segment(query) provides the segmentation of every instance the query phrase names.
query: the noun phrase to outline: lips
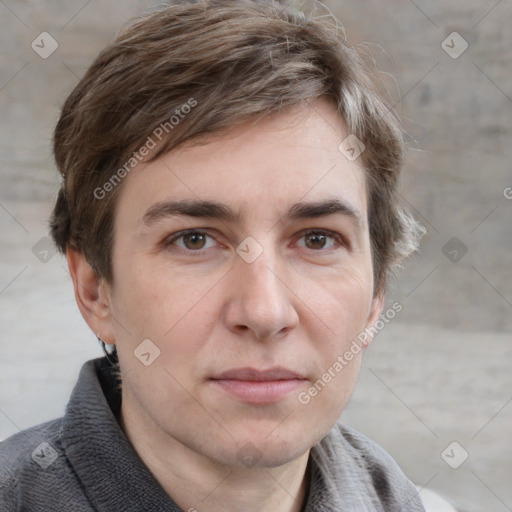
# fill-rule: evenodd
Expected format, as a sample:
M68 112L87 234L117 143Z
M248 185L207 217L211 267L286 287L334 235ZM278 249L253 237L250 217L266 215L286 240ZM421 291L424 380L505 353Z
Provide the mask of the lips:
M282 367L277 367L265 370L258 370L246 367L247 368L241 368L228 370L215 377L214 380L229 380L252 381L258 381L256 382L267 381L287 380L300 379L304 381L305 377L297 373Z
M236 400L251 404L257 404L261 405L275 403L284 399L305 383L306 377L298 373L282 367L278 367L262 370L247 368L243 368L231 369L223 372L211 379L212 385Z

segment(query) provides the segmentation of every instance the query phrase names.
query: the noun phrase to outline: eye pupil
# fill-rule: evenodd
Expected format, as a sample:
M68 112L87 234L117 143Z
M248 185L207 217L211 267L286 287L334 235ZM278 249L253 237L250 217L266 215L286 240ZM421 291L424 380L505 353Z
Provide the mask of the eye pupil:
M205 243L205 235L198 233L190 233L183 236L184 244L190 249L200 249L204 247Z
M316 234L312 234L314 235L308 235L306 239L306 246L311 249L320 249L324 247L326 242L326 235Z

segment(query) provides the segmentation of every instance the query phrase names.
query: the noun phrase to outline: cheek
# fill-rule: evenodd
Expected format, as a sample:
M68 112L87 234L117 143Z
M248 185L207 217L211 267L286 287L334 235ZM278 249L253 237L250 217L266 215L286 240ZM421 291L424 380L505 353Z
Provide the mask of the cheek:
M352 270L341 273L319 283L311 283L315 290L314 297L315 304L310 306L320 312L319 316L329 329L330 335L340 343L347 341L364 329L368 318L373 292L373 285L371 274L361 271Z
M322 325L322 336L319 331L309 334L320 362L315 382L304 398L305 403L309 400L319 408L336 418L349 399L359 373L362 353L361 344L358 337L366 327L372 296L372 280L364 273L350 272L315 287L315 304L311 304L311 309L319 312L318 316L322 322L313 319L311 325Z
M308 422L315 431L325 434L339 418L350 398L356 384L360 369L362 349L358 343L353 344L351 334L344 333L332 337L328 343L322 343L320 351L320 366L309 387L301 391L297 398L302 415L308 418ZM353 333L358 331L346 328Z
M148 259L138 262L135 258L130 265L125 265L119 269L119 277L114 300L114 315L128 325L126 330L135 338L146 337L158 339L163 341L173 337L174 332L179 332L190 318L200 318L204 321L208 319L201 307L208 292L215 284L219 276L211 275L204 275L200 278L192 271L188 272L178 271L172 268L166 263L153 264ZM196 323L196 329L200 328L200 324ZM121 332L122 336L126 336L126 332Z

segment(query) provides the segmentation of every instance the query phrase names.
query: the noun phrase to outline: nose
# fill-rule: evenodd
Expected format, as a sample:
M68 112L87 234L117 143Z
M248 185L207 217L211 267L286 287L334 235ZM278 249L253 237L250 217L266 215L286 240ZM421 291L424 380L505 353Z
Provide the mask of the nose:
M276 258L268 251L264 251L254 262L248 263L241 258L236 259L229 283L228 300L225 311L225 322L229 329L239 335L250 332L253 338L260 340L274 340L284 335L293 329L298 323L298 314L293 303L294 293L285 280L285 272L282 267L277 265Z

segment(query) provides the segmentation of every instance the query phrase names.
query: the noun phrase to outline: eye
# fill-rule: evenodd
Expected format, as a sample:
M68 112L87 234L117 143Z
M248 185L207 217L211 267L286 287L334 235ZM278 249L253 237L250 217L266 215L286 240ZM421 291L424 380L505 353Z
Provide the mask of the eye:
M190 251L200 251L215 246L215 240L205 232L195 230L180 233L170 239L166 242L166 246L175 245L182 249ZM211 240L210 244L208 244L208 240Z
M337 246L344 246L343 240L340 235L329 231L321 230L312 230L303 234L300 240L304 240L304 244L297 244L302 247L316 251L319 251L327 249L331 249Z

